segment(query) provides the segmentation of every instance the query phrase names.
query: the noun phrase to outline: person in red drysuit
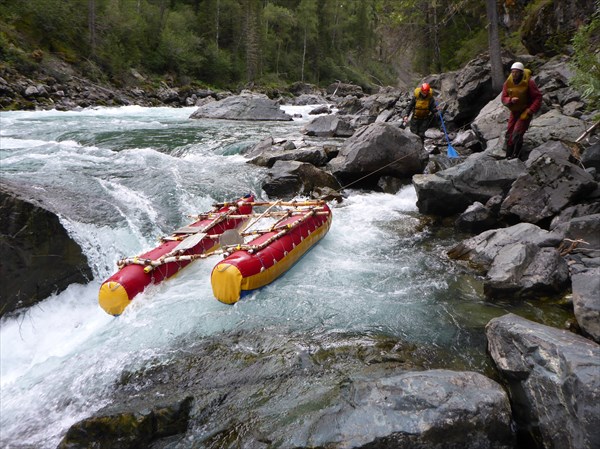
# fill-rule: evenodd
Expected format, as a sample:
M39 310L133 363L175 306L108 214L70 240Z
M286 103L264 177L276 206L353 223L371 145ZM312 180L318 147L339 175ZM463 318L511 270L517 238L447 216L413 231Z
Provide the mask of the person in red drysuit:
M531 71L525 68L521 62L515 62L511 68L511 73L503 85L501 100L504 105L511 111L506 132L506 159L519 158L523 144L523 137L529 126L533 115L540 109L542 102L542 94L536 84L531 75Z

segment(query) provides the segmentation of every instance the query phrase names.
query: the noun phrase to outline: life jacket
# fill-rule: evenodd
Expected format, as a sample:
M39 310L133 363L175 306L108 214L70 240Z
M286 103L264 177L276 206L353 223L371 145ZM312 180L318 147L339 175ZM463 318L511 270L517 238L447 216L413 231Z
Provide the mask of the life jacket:
M419 87L415 89L414 94L416 98L415 106L413 116L414 118L422 120L428 118L430 114L429 106L430 102L433 97L433 89L430 89L428 94L424 98L421 94L421 88Z
M508 78L506 84L508 97L518 97L518 102L509 104L507 106L511 112L519 113L525 110L528 106L529 98L528 99L529 80L531 76L531 70L525 68L521 81L517 84L514 83L512 73Z

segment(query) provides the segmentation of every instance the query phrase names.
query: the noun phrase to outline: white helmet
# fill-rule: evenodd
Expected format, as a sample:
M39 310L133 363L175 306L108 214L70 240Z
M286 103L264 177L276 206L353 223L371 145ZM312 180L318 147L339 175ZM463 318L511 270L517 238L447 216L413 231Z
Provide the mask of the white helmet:
M511 66L511 70L518 69L516 70L524 71L524 65L520 62L516 62Z

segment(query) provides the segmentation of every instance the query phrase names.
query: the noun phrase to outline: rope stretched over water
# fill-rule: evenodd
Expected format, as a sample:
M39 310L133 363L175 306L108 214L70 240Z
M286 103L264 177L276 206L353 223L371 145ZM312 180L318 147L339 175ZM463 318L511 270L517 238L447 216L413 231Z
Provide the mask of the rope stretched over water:
M335 190L336 192L341 193L341 191L358 182L365 179L378 172L404 159L422 150L416 150L414 151L409 153L375 170L356 180L352 181L352 182L341 187L340 188L339 190Z

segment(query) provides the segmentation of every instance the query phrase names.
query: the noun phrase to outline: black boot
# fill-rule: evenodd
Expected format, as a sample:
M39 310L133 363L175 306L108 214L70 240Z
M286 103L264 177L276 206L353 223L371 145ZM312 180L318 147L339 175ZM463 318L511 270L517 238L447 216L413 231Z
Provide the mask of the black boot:
M515 158L521 159L521 152L523 144L523 135L519 134L515 134L513 137L513 148L514 146L513 153Z
M514 158L514 144L507 144L506 151L506 159L510 159Z

